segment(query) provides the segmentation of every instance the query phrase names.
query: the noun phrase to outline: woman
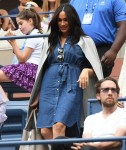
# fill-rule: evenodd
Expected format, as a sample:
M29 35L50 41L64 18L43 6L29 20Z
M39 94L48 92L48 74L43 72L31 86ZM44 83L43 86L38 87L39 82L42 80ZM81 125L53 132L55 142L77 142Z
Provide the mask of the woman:
M49 12L51 13L47 14L46 13L41 15L42 20L41 25L44 33L46 33L48 28L49 23L51 20L53 15L54 14L50 12L54 12L57 8L57 6L58 8L60 4L60 0L43 0L42 10L39 12Z
M37 122L37 128L40 128L43 139L48 139L55 138L59 136L64 136L67 128L71 129L70 128L74 127L77 132L75 136L79 136L80 123L83 95L83 89L87 89L89 82L89 78L95 76L99 79L103 78L101 66L95 46L92 40L88 37L86 37L82 30L80 21L77 13L73 7L69 4L62 4L57 8L51 21L49 25L49 28L51 32L48 39L45 40L43 50L41 56L41 64L39 65L36 82L35 83L30 100L30 105L28 115L28 117L36 102L35 99L39 99L39 108ZM31 129L27 125L26 129Z
M6 30L10 29L14 30L15 28L15 27L10 17L2 17L4 18L0 18L0 31L8 31ZM0 16L7 16L8 14L8 12L6 10L2 9L0 9Z
M41 25L43 32L43 33L47 33L48 31L48 27L49 23L51 20L55 11L60 4L60 0L43 0L42 8L38 7L34 7L34 10L39 13L42 21L41 20Z

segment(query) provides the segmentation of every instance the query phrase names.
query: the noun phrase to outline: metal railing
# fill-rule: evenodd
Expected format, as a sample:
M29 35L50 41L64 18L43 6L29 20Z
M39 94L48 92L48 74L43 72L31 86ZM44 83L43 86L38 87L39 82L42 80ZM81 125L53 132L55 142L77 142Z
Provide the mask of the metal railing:
M8 18L6 17L14 18L18 15L16 14L12 15L14 14L10 15L1 15L0 18ZM38 14L42 15L43 14L47 14L54 13L54 11L51 11L47 12L39 12Z
M100 142L111 141L126 141L126 136L119 136L121 137L116 137L100 138L73 138L63 139L47 140L40 140L24 141L19 141L15 139L14 141L13 139L13 141L9 139L10 140L1 140L0 143L0 147L3 146L12 146L16 145L14 146L19 145L33 145L44 144L42 145L49 144L57 144L70 143L74 143L89 142L97 142L102 141Z
M23 39L30 38L34 38L38 37L36 38L43 37L48 37L49 34L38 34L34 35L28 35L16 36L17 35L13 36L8 36L0 37L0 40L4 40L17 39Z

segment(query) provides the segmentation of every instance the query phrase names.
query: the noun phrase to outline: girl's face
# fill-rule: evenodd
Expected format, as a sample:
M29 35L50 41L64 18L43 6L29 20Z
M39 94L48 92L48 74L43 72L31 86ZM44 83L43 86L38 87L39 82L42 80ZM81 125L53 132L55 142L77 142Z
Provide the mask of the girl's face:
M70 28L66 14L64 11L62 11L59 13L58 22L58 26L63 35L68 36L70 31Z
M16 20L19 28L23 34L29 34L32 30L34 28L33 24L33 20L31 18L28 20L24 20L17 17Z

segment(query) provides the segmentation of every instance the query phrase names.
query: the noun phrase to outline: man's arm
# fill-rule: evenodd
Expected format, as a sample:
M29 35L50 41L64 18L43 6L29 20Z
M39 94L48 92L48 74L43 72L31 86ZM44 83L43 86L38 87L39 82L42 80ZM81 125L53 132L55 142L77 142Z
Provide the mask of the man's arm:
M110 65L114 63L112 62L114 62L119 51L126 39L126 21L119 21L121 22L117 22L118 29L115 40L114 41L111 47L103 56L101 60L103 62L107 64L111 64Z
M104 148L105 149L111 148L120 147L122 143L119 141L112 141L110 142L91 142L86 144L89 146L93 146L97 148L102 149ZM118 127L114 136L114 137L125 136L126 134L126 126L120 126L122 127ZM92 138L88 136L91 134L83 134L83 137L86 138Z
M73 150L81 150L82 147L87 146L92 146L96 148L101 149L107 150L113 148L121 147L122 143L119 141L102 142L98 141L100 142L94 142L80 143L74 143L72 147L70 148ZM126 127L121 127L119 128L118 128L114 136L114 137L125 136L126 134ZM83 133L83 138L92 138L92 137L91 133L85 133L84 135Z

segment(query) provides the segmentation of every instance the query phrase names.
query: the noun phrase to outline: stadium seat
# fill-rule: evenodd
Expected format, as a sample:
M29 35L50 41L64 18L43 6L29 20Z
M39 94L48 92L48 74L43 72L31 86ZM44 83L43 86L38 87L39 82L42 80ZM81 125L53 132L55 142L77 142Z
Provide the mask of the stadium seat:
M6 121L4 122L1 133L1 139L2 141L15 140L21 140L22 136L22 132L24 128L26 120L27 112L28 108L28 104L29 100L25 100L23 101L8 101L7 104L6 109L6 113L8 117ZM18 150L19 148L19 146L3 146L5 147L0 147L0 149L5 150Z

